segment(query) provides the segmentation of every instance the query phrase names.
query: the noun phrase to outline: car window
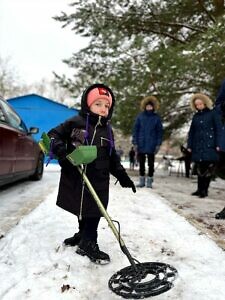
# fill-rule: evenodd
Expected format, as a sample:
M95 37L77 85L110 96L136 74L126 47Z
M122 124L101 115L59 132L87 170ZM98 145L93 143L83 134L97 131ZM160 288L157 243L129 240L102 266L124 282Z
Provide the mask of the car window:
M21 131L27 132L27 129L24 123L18 115L12 110L10 106L9 106L3 101L1 101L1 103L10 124L12 126L15 128L19 129Z

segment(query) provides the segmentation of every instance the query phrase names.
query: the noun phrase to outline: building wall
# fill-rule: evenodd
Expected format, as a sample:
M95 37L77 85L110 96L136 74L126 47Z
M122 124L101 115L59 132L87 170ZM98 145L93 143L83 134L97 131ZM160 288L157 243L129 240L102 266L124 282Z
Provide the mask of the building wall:
M30 94L32 95L27 95L6 100L10 103L10 104L21 117L25 123L28 128L33 127L39 127L39 133L34 135L33 136L36 141L39 141L43 132L48 132L52 128L63 122L67 119L73 116L78 114L78 110L70 108L65 105L55 102L53 100L34 94ZM57 163L57 161L53 159L52 163ZM44 160L47 161L47 158Z
M21 117L24 121L28 128L33 127L39 127L39 133L33 136L38 141L40 139L42 132L48 132L52 128L69 118L79 113L76 109L70 108L62 104L55 102L50 99L45 98L34 94L19 97L7 100L12 105L15 110Z

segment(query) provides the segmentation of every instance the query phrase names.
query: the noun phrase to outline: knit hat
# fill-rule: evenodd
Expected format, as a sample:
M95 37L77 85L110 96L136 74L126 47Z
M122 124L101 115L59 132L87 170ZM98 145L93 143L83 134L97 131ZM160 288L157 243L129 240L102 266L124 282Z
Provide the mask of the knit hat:
M100 99L104 99L108 101L111 108L112 104L112 96L108 90L103 87L97 87L91 90L90 91L87 96L87 104L89 108L96 100Z

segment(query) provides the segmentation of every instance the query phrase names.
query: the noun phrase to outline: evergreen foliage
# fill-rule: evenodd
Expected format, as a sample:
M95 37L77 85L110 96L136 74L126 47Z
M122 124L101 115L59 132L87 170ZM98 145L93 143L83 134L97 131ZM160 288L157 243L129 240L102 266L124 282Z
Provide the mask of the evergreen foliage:
M62 22L63 26L69 26L75 33L90 39L89 45L64 61L69 67L74 69L74 80L56 74L57 81L77 97L88 84L96 82L102 82L110 86L115 93L117 101L114 118L114 125L119 127L126 134L131 134L134 119L138 112L141 99L146 96L152 94L158 97L160 104L159 112L163 120L166 131L164 138L168 137L190 120L191 114L189 107L189 95L195 92L204 92L214 99L222 80L225 76L225 34L224 1L218 0L181 0L157 1L135 0L93 0L81 1L76 0L71 5L73 11L70 15L64 12L59 16L55 16L55 20Z

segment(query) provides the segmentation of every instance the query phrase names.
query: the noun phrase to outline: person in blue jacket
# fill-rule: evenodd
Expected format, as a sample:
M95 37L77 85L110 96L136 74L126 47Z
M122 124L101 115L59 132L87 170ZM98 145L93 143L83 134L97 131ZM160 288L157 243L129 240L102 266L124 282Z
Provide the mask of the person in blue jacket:
M219 90L217 96L215 103L216 106L220 106L225 105L225 78L222 82Z
M224 78L220 87L215 103L215 108L219 113L221 117L222 125L222 137L221 148L219 165L219 169L223 171L223 175L224 174L225 164L225 80ZM220 212L215 215L215 218L218 219L225 219L225 206Z
M224 79L219 90L215 103L215 108L219 113L221 117L222 125L222 134L221 147L221 151L223 152L225 152L225 81Z
M154 96L148 96L141 101L141 106L142 112L137 116L134 124L132 138L132 142L136 149L138 154L139 168L139 183L136 187L144 187L145 185L150 188L152 188L153 179L154 171L154 167L155 155L158 151L162 142L163 128L160 116L156 112L159 106L158 99ZM148 160L148 169L147 180L145 180L145 168L146 156Z
M216 163L219 158L219 153L221 145L221 122L217 111L213 110L213 103L211 99L206 95L201 93L196 93L191 98L191 108L195 113L192 119L191 125L189 130L188 137L187 147L189 152L191 152L191 160L196 163L198 179L197 190L191 194L198 197L202 198L208 196L208 190L210 183L215 167Z

